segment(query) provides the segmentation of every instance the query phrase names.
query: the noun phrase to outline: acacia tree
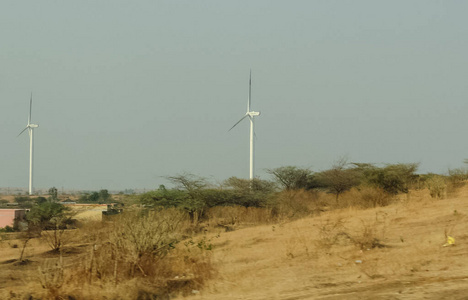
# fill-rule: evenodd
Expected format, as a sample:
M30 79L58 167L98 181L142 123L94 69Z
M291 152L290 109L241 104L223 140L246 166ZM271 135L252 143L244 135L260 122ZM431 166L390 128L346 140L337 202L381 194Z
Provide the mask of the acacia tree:
M363 174L367 182L372 185L377 186L381 188L389 194L408 193L409 187L415 180L418 177L415 173L419 165L415 163L400 163L398 164L389 164L381 168L373 166L369 166L363 170Z
M158 189L153 191L149 191L143 194L139 195L139 201L143 204L147 206L168 207L178 207L184 202L187 197L187 193L183 190L175 189L166 189L165 185L160 185Z
M99 194L99 200L104 202L108 201L111 197L111 195L109 193L107 189L101 189L98 194Z
M58 192L57 188L53 187L51 187L50 189L49 187L48 194L49 194L52 201L57 201L58 199Z
M55 202L51 202L47 201L33 206L26 216L28 223L28 228L30 227L35 233L41 233L53 251L59 251L62 247L65 241L64 238L65 229L71 224L73 214L69 208Z
M267 169L267 172L272 175L273 175L278 184L279 184L286 190L306 189L307 190L316 187L316 184L313 172L309 169L298 168L294 166L284 166L279 168L271 169Z
M40 236L41 231L39 227L32 224L28 225L27 229L25 231L21 232L20 237L23 241L23 245L21 249L20 256L18 261L21 263L26 262L23 259L26 247L27 247L29 241L33 238Z
M335 194L337 203L340 195L360 183L360 174L355 169L347 167L349 166L346 160L342 158L337 161L332 167L331 169L323 171L318 174L319 179L323 187L327 189L330 193Z
M203 190L209 185L205 178L187 173L167 177L171 182L175 184L177 189L184 191L186 193L185 197L179 199L182 203L178 204L188 211L190 218L192 222L197 223L199 219L204 213L206 206L206 202L203 196Z
M94 191L90 193L85 193L80 197L79 201L81 202L100 203L105 203L110 201L108 200L112 200L112 198L107 189L102 189L98 192Z
M231 205L235 204L247 207L262 207L266 206L268 198L271 194L275 192L276 186L274 182L263 180L256 178L251 180L247 179L243 179L235 177L231 177L224 181L223 185L233 194L230 200L230 203L225 203Z

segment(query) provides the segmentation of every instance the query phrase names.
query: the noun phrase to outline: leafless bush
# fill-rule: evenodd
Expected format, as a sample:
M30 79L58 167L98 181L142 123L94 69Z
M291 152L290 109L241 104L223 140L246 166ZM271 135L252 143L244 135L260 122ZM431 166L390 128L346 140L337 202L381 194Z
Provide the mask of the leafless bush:
M245 207L241 206L217 206L211 208L207 211L208 221L211 224L222 226L252 225L261 224L267 224L273 222L272 211L270 208Z
M247 207L244 211L240 218L244 223L249 224L265 224L273 222L272 213L272 212L271 208L265 208Z
M64 228L57 228L53 230L42 231L41 234L42 237L46 242L52 250L57 252L70 241L71 237L71 233Z
M353 243L362 250L366 249L381 248L386 246L383 243L385 236L387 225L387 215L384 213L376 213L376 218L372 221L367 221L361 220L362 225L360 230L351 235Z
M112 261L126 265L130 268L130 275L133 277L137 269L144 277L153 272L154 262L166 256L170 250L174 248L176 243L180 240L183 229L184 223L188 221L187 216L183 211L176 209L167 209L158 211L135 211L125 213L117 218L110 229L108 243L100 246L105 249L105 253L111 253L111 257Z
M454 196L458 193L459 189L465 185L468 178L468 171L464 168L459 168L455 169L449 169L448 174L446 190L448 195Z
M429 190L431 198L443 198L447 187L447 185L444 178L440 176L432 176L432 177L426 180L426 185Z
M98 234L93 234L87 239L91 242L82 260L69 271L70 280L81 285L112 284L124 285L132 280L139 293L151 295L162 294L167 295L175 291L183 291L200 287L213 272L210 256L200 251L190 253L187 248L179 244L190 225L190 219L187 213L179 209L164 209L160 210L148 211L141 210L129 211L117 217Z
M390 204L393 198L392 196L386 192L381 188L377 187L365 186L359 186L361 187L356 187L344 193L343 194L339 202L335 203L329 200L329 204L331 208L347 208L351 207L362 208L368 208L386 206Z
M381 188L377 187L363 187L359 190L360 196L360 201L356 201L358 205L364 208L373 207L380 207L389 205L392 197Z
M166 209L158 211L138 211L125 213L113 223L113 228L111 237L111 241L116 247L130 252L134 252L136 256L140 256L146 253L151 253L159 256L164 255L164 248L176 240L181 229L187 219L185 213L178 209Z
M348 233L346 233L345 228L345 222L343 218L325 218L327 219L322 219L318 225L319 233L318 239L316 243L318 247L323 249L328 250L334 246L334 245L341 244L345 242L350 238Z
M60 288L61 289L64 283L64 272L63 259L61 254L59 259L51 259L44 261L43 265L38 268L38 277L42 288L46 290L48 299L59 299L59 295L61 294Z
M361 249L370 249L378 247L384 247L383 241L384 239L387 226L387 216L385 213L377 212L374 220L368 221L361 220L361 226L358 230L350 231L345 224L346 224L343 218L328 218L321 221L318 225L319 233L319 237L316 243L318 247L328 250L337 245L343 245L351 243Z
M454 169L449 169L448 172L448 180L454 183L458 183L463 184L464 182L464 181L468 180L468 170L465 168L458 168Z
M356 246L363 250L366 249L370 249L378 247L383 247L383 245L380 240L376 235L376 230L370 225L363 222L362 229L362 231L354 236L352 240Z
M291 220L299 218L315 213L319 211L318 201L319 199L319 195L317 192L302 190L285 190L277 195L275 199L275 203L273 205L273 212L278 220Z

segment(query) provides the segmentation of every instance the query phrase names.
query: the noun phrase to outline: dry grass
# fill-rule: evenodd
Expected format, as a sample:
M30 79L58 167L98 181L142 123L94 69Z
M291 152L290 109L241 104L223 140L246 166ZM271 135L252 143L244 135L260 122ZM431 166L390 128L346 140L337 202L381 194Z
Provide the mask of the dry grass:
M312 214L316 214L320 212L324 204L321 200L320 194L314 191L296 190L288 190L282 192L278 194L276 198L276 202L274 208L274 213L276 218L279 222L292 220L304 217Z
M208 225L215 228L221 228L227 231L231 231L242 227L261 224L267 224L273 222L272 210L268 208L245 207L239 206L230 206L226 207L214 207L209 209L207 213L208 219Z
M224 234L215 244L213 260L221 275L210 282L196 299L395 299L405 298L416 299L441 299L448 295L450 299L464 299L468 293L466 285L468 265L464 258L468 253L468 227L465 216L468 212L468 189L458 191L462 197L442 200L431 199L428 191L419 191L394 199L394 203L388 206L362 210L351 207L324 213L319 216L287 223L249 228ZM456 238L456 246L443 248L448 233Z
M49 253L44 241L33 239L25 251L28 263L21 265L13 261L19 257L20 249L12 247L21 243L13 237L0 243L3 262L0 266L0 299L23 299L29 295L38 299L66 299L69 295L77 299L168 299L168 295L173 299L313 299L467 299L468 263L465 258L468 254L468 187L459 187L454 198L449 192L446 199L432 198L429 189L413 191L409 194L393 198L382 207L381 196L377 191L353 190L340 196L341 207L331 208L335 200L333 195L312 196L304 194L284 195L284 199L292 199L298 203L288 207L302 207L304 203L313 213L315 203L330 203L328 210L317 215L296 219L297 213L287 218L271 219L272 212L267 210L236 208L210 210L211 223L234 226L235 231L228 232L212 225L210 230L187 238L168 251L164 250L172 239L178 239L192 231L186 217L175 212L163 215L131 216L117 223L87 222L73 235L68 247L60 254ZM448 234L456 239L455 246L443 247ZM254 227L243 228L239 224L258 224ZM169 226L176 226L176 230L169 230ZM314 199L314 203L304 199Z
M335 195L326 195L325 200L329 205L332 210L338 209L349 208L351 207L364 209L369 208L385 206L389 205L392 201L396 200L392 196L384 192L384 190L379 188L374 187L362 186L354 187L350 190L342 194L339 198L338 202L336 202Z
M429 191L432 198L437 198L441 199L445 198L446 194L447 186L446 180L441 176L439 176L435 175L426 181L426 185Z
M214 275L207 239L194 239L193 244L177 244L190 226L188 215L179 210L170 209L162 211L133 211L116 217L114 221L106 223L91 221L75 232L74 238L69 247L64 247L60 253L46 251L44 240L35 239L31 246L39 244L40 248L29 247L26 254L28 264L16 265L15 260L19 255L19 249L12 246L22 242L17 240L6 241L2 243L3 248L11 247L11 258L3 266L3 271L22 272L22 279L29 283L18 289L13 286L18 279L4 277L0 282L8 286L13 294L6 292L0 295L1 299L30 296L39 299L92 299L103 299L107 297L114 299L156 299L157 297L178 294L187 294L196 289L200 289L206 280Z

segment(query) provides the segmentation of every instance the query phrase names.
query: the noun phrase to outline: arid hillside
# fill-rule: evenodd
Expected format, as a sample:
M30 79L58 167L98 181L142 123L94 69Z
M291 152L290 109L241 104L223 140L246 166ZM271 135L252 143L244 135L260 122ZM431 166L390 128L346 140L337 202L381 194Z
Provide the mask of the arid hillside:
M431 199L427 191L413 191L407 196L401 197L400 201L387 207L363 210L348 209L324 213L317 217L303 219L292 222L244 229L223 234L215 241L213 259L219 275L207 284L206 288L195 295L193 299L391 299L468 299L468 192L466 188L446 199ZM455 245L445 246L448 235L455 239Z
M145 232L140 230L137 219L123 219L127 225L113 222L90 221L82 227L64 232L64 244L60 253L51 251L47 242L53 235L49 232L28 241L22 261L18 260L25 241L24 236L4 233L0 245L0 299L107 299L252 299L463 299L468 299L468 186L447 194L443 199L431 198L428 190L418 190L398 196L389 206L367 209L348 208L323 211L319 215L293 220L286 218L282 221L266 222L262 225L237 225L235 220L228 226L219 226L219 220L211 219L214 224L206 224L206 229L178 243L173 251L156 265L150 264L146 268L144 259L128 268L132 255L123 251L135 246L127 243L129 238L122 235L126 226L136 235L154 230L150 225ZM171 289L167 294L151 292L149 282ZM342 201L352 197L351 193L342 197ZM455 244L448 243L449 236L455 239ZM145 233L139 239L150 236Z

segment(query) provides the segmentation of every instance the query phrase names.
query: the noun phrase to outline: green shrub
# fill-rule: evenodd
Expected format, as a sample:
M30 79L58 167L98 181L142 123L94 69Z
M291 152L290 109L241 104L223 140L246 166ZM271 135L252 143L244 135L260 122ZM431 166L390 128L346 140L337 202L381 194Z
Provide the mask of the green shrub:
M15 196L14 201L19 204L17 205L21 208L30 208L32 207L34 203L30 197L28 196Z
M364 181L371 185L382 188L386 192L394 195L400 193L408 193L409 187L412 183L416 180L417 176L415 172L418 166L417 164L389 164L382 168L371 165L369 165L365 168L361 170L364 177Z
M330 193L334 194L338 203L339 196L353 187L359 185L360 181L360 173L353 169L348 169L344 168L344 165L337 165L331 169L320 172L317 176L320 183L321 187L326 189Z
M113 202L113 200L111 196L106 189L101 189L98 193L97 191L91 192L86 192L81 195L78 201L78 202L85 203L97 203L101 204L105 203L109 203Z
M16 231L14 229L14 228L8 225L3 228L0 228L0 232L4 233L8 233Z
M61 249L65 241L65 229L73 223L72 218L73 214L70 209L56 202L51 202L47 201L33 206L26 216L28 223L28 230L35 228L38 232L42 232L44 238L51 248L52 250L57 251Z
M294 166L284 166L278 168L272 169L268 169L267 172L273 176L278 184L286 190L296 190L303 189L308 190L317 187L317 182L314 173L310 170L306 168L298 168Z
M202 178L189 174L185 174L172 177L168 177L177 185L175 189L166 189L163 184L156 190L145 193L139 196L139 202L147 206L168 208L173 207L182 208L188 212L193 222L196 223L205 218L207 209L218 206L266 207L269 197L273 194L275 187L273 183L268 181L258 179L248 180L232 177L225 181L222 187L212 187Z

